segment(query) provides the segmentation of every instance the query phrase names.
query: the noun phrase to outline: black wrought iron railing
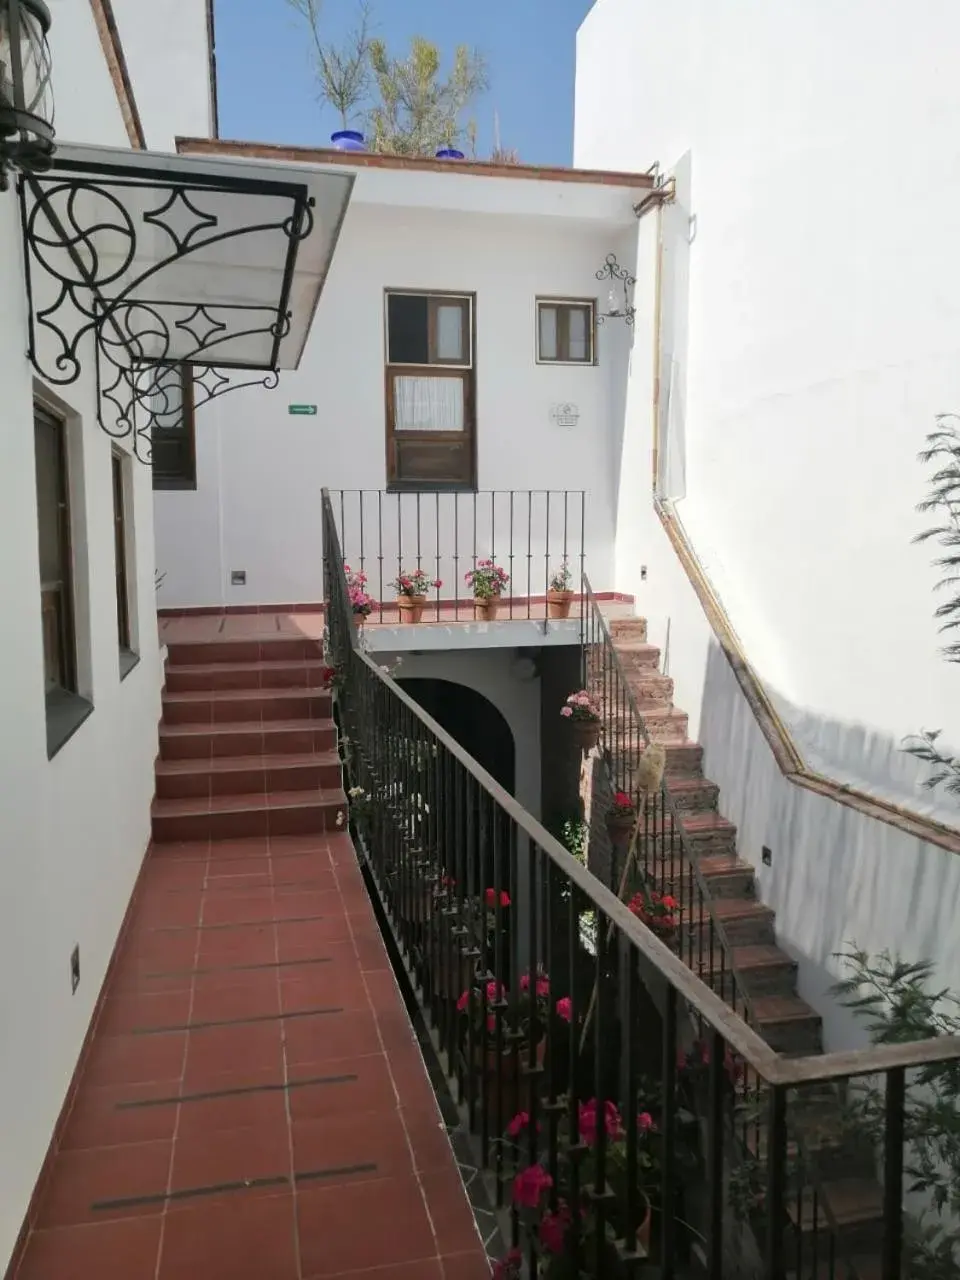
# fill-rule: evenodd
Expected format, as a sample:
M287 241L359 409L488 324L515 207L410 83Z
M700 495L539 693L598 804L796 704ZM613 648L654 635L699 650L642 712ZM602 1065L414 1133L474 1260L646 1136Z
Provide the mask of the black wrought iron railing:
M334 490L329 494L343 558L354 574L362 574L372 606L371 620L381 622L398 621L396 580L417 571L425 576L427 602L421 620L473 620L474 594L466 577L484 561L492 561L508 575L499 603L499 618L522 619L554 616L546 599L555 575L566 573L573 594L578 592L585 561L586 496L583 490L488 490L469 493L393 493L382 490Z
M777 1055L722 998L544 829L374 662L358 643L332 505L324 493L324 571L328 651L336 672L336 703L351 794L351 829L476 1144L476 1160L503 1212L507 1245L495 1276L614 1280L645 1274L649 1264L663 1280L699 1275L715 1280L851 1280L906 1280L903 1193L906 1071L960 1060L960 1038L793 1060ZM842 1218L852 1256L868 1259L858 1270L840 1262L826 1226L827 1195L798 1196L797 1154L788 1137L791 1120L823 1086L850 1079L877 1080L873 1166L884 1170L880 1203ZM756 1079L757 1149L750 1180L736 1184L730 1161L731 1101L746 1070ZM597 924L592 952L582 946L582 920L591 914Z

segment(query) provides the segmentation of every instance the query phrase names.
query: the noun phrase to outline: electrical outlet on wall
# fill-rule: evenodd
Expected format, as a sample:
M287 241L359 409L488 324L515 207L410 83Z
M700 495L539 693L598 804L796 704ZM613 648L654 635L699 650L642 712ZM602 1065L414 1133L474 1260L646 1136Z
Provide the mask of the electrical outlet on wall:
M231 570L230 581L232 586L246 585L246 570Z
M72 993L76 993L80 982L80 954L79 945L76 945L72 950L70 958L71 988Z

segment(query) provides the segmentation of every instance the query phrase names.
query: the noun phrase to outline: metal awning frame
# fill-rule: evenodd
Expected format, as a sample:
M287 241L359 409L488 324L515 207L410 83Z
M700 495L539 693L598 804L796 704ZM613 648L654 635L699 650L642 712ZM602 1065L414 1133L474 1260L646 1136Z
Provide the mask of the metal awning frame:
M170 371L188 364L193 371L194 409L230 390L253 385L277 387L280 346L291 329L290 297L299 246L314 228L313 201L306 184L237 175L173 173L163 169L86 162L55 156L49 173L20 175L18 185L28 306L29 358L38 375L52 386L67 386L81 377L81 347L91 335L95 350L98 422L114 439L132 436L136 457L149 464L154 425L171 426ZM189 298L162 300L138 297L138 289L200 249L263 232L282 232L288 244L276 306L217 303ZM112 294L109 287L125 276L136 257L138 227L122 200L123 190L157 192L157 205L141 215L142 222L169 235L172 250ZM203 195L264 196L285 201L284 218L223 231L215 214L203 211ZM270 337L269 355L265 363L238 363L224 356L222 349L230 341L253 336ZM84 192L106 199L119 221L82 226L76 211L77 197ZM94 240L104 233L116 233L125 243L120 270L105 264ZM184 235L164 217L177 205L196 220ZM38 310L35 301L40 278L53 285L54 301ZM238 381L219 371L232 369L267 375ZM55 355L43 355L41 337L54 340ZM171 359L171 341L176 336L178 351Z

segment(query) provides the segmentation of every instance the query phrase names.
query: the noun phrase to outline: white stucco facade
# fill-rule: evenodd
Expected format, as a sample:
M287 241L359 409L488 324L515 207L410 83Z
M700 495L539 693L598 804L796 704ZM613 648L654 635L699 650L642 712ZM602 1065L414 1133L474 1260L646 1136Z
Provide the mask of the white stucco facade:
M706 749L705 769L721 785L721 808L740 828L740 855L757 864L760 893L776 910L779 940L801 960L801 991L825 1016L828 1045L849 1043L854 1030L825 994L838 969L833 954L848 941L936 961L943 983L960 988L960 956L947 923L960 907L960 864L956 856L784 781L650 501L656 350L660 346L659 493L671 501L747 655L811 770L958 827L956 801L921 790L921 773L900 748L904 735L935 727L960 744L959 672L939 655L932 547L911 542L931 521L914 510L927 491L927 471L915 458L936 416L960 406L956 332L960 279L950 216L958 193L954 119L960 92L945 55L959 34L957 10L946 3L773 6L757 1L598 0L578 34L575 163L642 169L656 161L677 180L677 201L663 210L660 334L652 308L638 317L623 439L615 586L636 596L676 685L676 699ZM651 215L638 225L638 294L655 293L658 221ZM762 845L774 851L772 867L760 866Z
M0 588L5 612L0 685L3 730L0 736L0 844L4 887L0 897L0 1134L0 1273L5 1271L53 1132L149 839L161 678L155 609L151 470L131 456L129 440L112 440L98 427L93 343L89 336L80 349L81 375L67 386L46 386L27 359L28 312L17 192L14 183L0 198L0 493L5 551L0 560ZM62 420L67 461L77 693L93 708L68 740L48 759L33 408L39 404ZM52 0L51 45L58 140L125 148L130 144L89 0ZM131 645L140 660L121 674L118 628L112 456L121 457ZM152 56L158 69L165 63L162 33L154 33ZM80 981L72 992L71 953L79 948Z
M361 169L300 370L282 375L279 389L232 392L197 413L197 490L156 495L158 563L166 575L160 602L165 607L292 603L320 600L321 489L387 489L384 354L385 289L453 291L475 295L477 490L519 491L513 514L515 591L527 594L527 551L532 555L531 595L545 591L547 558L558 568L563 546L564 499L554 493L548 520L544 490L585 491L585 564L596 589L609 589L613 568L615 501L630 333L622 321L598 326L597 363L580 367L536 363L536 298L607 298L594 273L611 251L629 268L635 228L632 209L643 188L371 168ZM459 536L460 595L474 540L473 496L459 496L459 535L454 533L454 496L425 493L420 501L423 566L444 579L443 597L453 596L453 552ZM379 520L375 492L365 503L366 556L383 546L385 598L401 557L409 568L416 548L417 495L385 495ZM512 514L505 492L492 508L489 496L476 502L476 555L507 559ZM571 495L566 506L571 568L579 575L580 498ZM360 557L358 498L348 499L344 552L353 565ZM560 403L573 403L578 415L574 426L558 425L551 411ZM316 406L316 416L291 416L290 404ZM246 571L245 585L231 586L231 571ZM535 490L528 532L527 490Z

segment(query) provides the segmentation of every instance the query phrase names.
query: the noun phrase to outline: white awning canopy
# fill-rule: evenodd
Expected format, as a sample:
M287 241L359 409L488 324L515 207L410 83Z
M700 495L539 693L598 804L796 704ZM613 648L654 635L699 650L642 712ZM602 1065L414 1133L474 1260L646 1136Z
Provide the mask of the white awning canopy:
M98 357L128 371L137 366L180 363L229 369L288 370L298 367L354 184L354 174L312 167L155 154L96 147L60 145L48 173L23 178L22 203L31 316L31 357L41 374L57 385L78 377L84 336L95 333Z

